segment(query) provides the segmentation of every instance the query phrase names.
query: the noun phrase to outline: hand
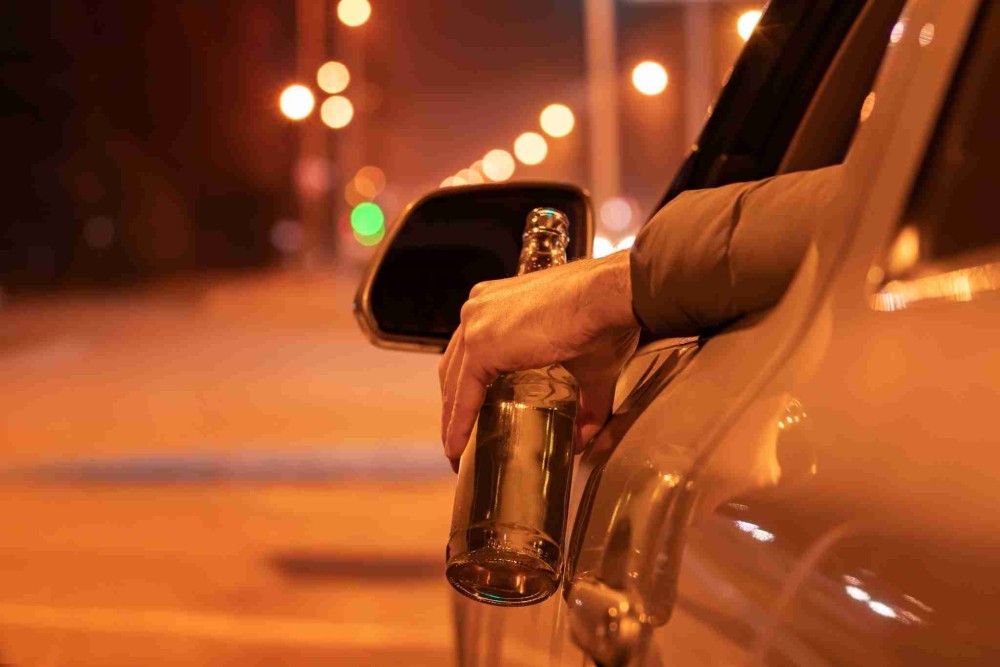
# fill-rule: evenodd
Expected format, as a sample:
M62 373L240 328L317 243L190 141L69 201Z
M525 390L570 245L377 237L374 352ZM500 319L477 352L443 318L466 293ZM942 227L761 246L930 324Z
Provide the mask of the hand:
M628 251L622 251L601 259L586 259L513 278L476 284L461 311L461 323L451 339L438 369L443 402L442 435L445 453L455 467L466 445L489 384L502 372L539 368L560 362L578 381L580 392L576 439L578 448L586 444L604 424L611 410L615 383L624 364L636 347L639 329L633 313Z

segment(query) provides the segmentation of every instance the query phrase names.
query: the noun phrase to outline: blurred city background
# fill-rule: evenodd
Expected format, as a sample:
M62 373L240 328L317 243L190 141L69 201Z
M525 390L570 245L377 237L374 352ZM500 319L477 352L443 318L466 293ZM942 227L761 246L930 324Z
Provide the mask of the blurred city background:
M361 271L406 203L437 187L510 180L570 181L591 190L597 212L596 255L628 246L683 160L759 13L761 3L702 0L481 0L220 0L216 2L140 3L115 0L9 3L4 12L0 127L7 160L0 238L1 535L0 544L0 663L13 665L280 664L333 658L354 664L450 664L452 595L441 575L454 480L439 447L436 357L371 349L353 322L350 303Z

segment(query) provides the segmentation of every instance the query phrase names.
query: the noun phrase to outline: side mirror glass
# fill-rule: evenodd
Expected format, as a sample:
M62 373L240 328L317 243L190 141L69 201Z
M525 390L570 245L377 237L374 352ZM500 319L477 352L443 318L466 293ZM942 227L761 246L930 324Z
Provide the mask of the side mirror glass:
M570 241L567 251L570 260L589 256L594 233L589 196L582 189L572 185L521 182L440 189L430 193L409 206L391 230L367 270L356 295L354 309L361 328L375 345L390 348L442 352L460 321L460 310L474 284L516 275L524 225L529 212L539 206L553 207L565 213L570 221Z

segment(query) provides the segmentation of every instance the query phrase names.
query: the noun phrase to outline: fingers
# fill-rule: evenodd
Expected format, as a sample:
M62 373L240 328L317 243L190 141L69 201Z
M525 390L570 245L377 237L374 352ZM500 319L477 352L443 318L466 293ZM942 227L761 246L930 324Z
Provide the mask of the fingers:
M492 380L476 367L467 353L462 358L451 400L450 415L445 434L445 453L451 460L460 457L467 443L483 402L487 385ZM451 377L447 382L451 383Z
M450 361L454 356L456 348L460 345L464 336L463 326L460 324L450 339L445 351L439 364L438 370L439 380L439 388L443 391Z
M581 452L601 428L607 420L612 408L615 384L615 377L601 374L603 376L580 380L580 406L577 418L577 435L576 450Z
M448 450L448 432L453 416L457 394L459 387L459 377L466 357L464 345L460 344L450 364L442 393L442 442L447 456Z
M451 415L451 407L457 382L457 374L461 365L461 361L464 356L464 328L460 325L450 340L444 356L439 365L439 381L442 400L441 431L442 445L444 445L448 425Z
M566 367L574 376L580 388L580 401L577 417L577 434L576 449L581 452L597 433L607 420L613 406L614 392L620 368L622 363L618 355L613 355L609 358L593 357L583 357L566 363Z

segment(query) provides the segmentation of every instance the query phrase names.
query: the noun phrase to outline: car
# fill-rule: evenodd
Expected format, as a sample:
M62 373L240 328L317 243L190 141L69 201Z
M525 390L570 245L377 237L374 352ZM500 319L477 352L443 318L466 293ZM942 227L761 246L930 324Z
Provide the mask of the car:
M814 4L824 21L798 3L772 0L715 107L700 140L665 195L663 204L681 191L842 163L843 195L830 210L817 211L818 229L791 284L777 306L696 338L644 340L620 376L612 417L578 462L562 592L537 606L506 610L456 598L458 651L464 665L879 665L1000 665L996 618L1000 597L1000 442L994 412L1000 404L1000 226L992 195L999 175L997 135L1000 4L986 0L923 0ZM359 290L356 307L362 326L376 344L439 351L454 327L471 282L510 274L520 210L557 194L575 211L577 244L593 238L585 193L568 186L513 184L434 192L404 213ZM427 263L431 250L449 262ZM431 278L411 280L418 266Z

